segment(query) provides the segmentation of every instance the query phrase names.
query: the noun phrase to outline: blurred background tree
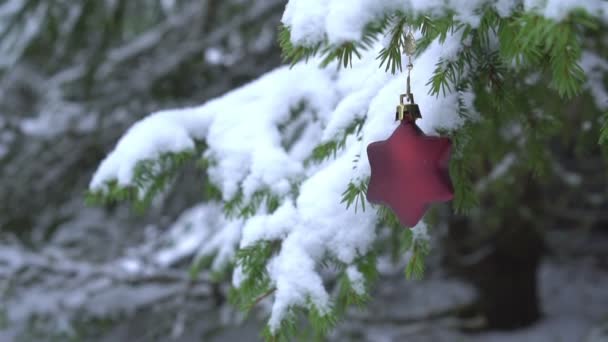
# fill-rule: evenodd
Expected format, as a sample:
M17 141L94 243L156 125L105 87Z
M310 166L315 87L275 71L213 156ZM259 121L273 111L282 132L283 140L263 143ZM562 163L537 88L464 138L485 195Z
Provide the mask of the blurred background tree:
M191 186L197 174L194 167L182 174L177 186L147 215L135 214L123 205L101 209L85 207L84 194L93 171L121 134L145 113L161 108L186 106L200 103L238 86L277 66L280 62L280 53L276 45L276 30L284 5L284 1L178 1L166 0L140 1L2 0L0 4L0 239L0 287L3 316L20 319L19 323L12 324L13 332L22 337L39 328L45 331L69 331L67 321L77 318L81 305L78 299L61 314L69 293L94 291L100 295L125 287L125 293L145 293L145 286L168 288L184 283L188 273L150 274L148 279L129 279L120 275L117 259L148 236L153 236L175 220L177 214L197 200L203 190ZM151 297L111 312L126 312L149 307L157 301L170 301L182 296L178 291L161 294L151 289ZM145 333L156 334L157 330L146 328ZM10 335L0 339L4 341L18 337ZM103 285L101 279L114 279ZM156 324L160 331L167 327Z
M249 80L279 63L275 34L282 7L281 1L270 1L256 5L243 1L152 1L5 1L2 5L1 37L2 97L3 157L2 179L11 179L2 192L2 227L16 231L34 228L44 215L31 216L31 212L57 212L64 202L84 189L92 169L125 128L138 118L131 113L144 113L155 109L193 104L218 95ZM41 229L33 229L42 236L52 234L53 227L68 217L54 217L55 223L43 221ZM44 192L46 196L32 196L31 191Z
M196 257L202 237L184 227L206 218L180 213L199 202L205 190L200 168L190 162L145 214L137 214L123 204L112 203L102 208L84 207L83 194L97 166L124 132L146 113L201 104L262 75L281 64L276 32L286 1L142 0L71 1L3 0L0 6L0 277L0 340L175 340L254 339L260 324L248 320L240 331L230 332L226 327L244 318L226 304L227 286L205 271L191 278L187 268ZM539 75L547 81L529 84L517 74L508 80L519 88L495 89L496 94L531 100L535 107L552 108L561 115L561 122L531 115L523 128L526 137L539 139L522 147L519 134L504 130L512 121L511 107L505 107L496 121L471 128L475 143L467 147L466 172L478 201L465 216L443 207L435 212L436 228L431 232L434 251L427 262L428 271L424 282L405 282L402 259L396 265L379 263L381 277L370 307L365 313L348 312L348 322L340 325L332 337L375 341L382 338L401 340L420 335L450 342L456 338L487 340L489 335L455 335L458 330L513 329L537 324L544 314L570 310L582 320L565 326L577 337L602 333L608 298L598 290L607 282L605 150L596 143L605 120L590 87L566 102L547 95L548 75ZM608 56L605 25L593 30L580 27L585 46L600 56ZM518 341L551 335L552 329L562 333L553 320L527 335L507 335ZM605 67L585 71L588 77L607 88L608 80ZM378 242L380 253L390 254L399 235L390 234ZM490 111L497 105L490 96L477 106ZM509 78L503 69L482 75ZM571 292L559 292L560 282L564 284ZM172 241L181 248L167 248Z

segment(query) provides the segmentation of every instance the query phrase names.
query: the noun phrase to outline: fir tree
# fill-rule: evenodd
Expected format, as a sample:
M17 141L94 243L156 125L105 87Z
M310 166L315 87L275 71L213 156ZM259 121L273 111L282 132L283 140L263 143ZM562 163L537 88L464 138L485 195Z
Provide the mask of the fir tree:
M208 230L210 238L200 244L199 257L193 261L192 275L197 277L205 266L218 282L232 276L231 302L247 311L266 300L272 302L268 325L263 333L267 340L290 340L299 333L300 317L306 317L316 336L322 336L332 329L349 306L365 304L378 274L376 259L391 254L398 260L406 258L405 277L414 278L423 276L425 255L432 252L427 227L439 226L451 218L446 212L465 213L470 221L480 223L490 232L501 225L499 212L511 209L529 188L518 188L518 182L531 178L535 185L558 175L549 143L563 135L572 110L590 122L594 135L593 143L608 141L606 79L592 74L606 75L608 64L600 57L608 55L604 33L608 19L606 2L589 0L569 7L554 1L537 2L509 1L449 1L437 8L416 2L404 5L389 1L363 1L345 9L338 1L291 0L286 8L278 39L289 67L280 68L247 85L199 107L155 113L133 126L101 165L91 183L89 201L99 203L130 199L143 208L163 192L186 160L196 160L204 176L201 208L218 219L199 229ZM401 227L388 208L369 205L364 198L370 170L364 148L371 142L387 137L394 126L394 106L404 87L404 32L411 29L418 35L413 74L413 90L423 113L419 124L426 133L450 136L455 143L450 172L457 192L451 209L437 208L415 227ZM537 213L530 211L513 215L532 221ZM483 200L495 201L490 210Z

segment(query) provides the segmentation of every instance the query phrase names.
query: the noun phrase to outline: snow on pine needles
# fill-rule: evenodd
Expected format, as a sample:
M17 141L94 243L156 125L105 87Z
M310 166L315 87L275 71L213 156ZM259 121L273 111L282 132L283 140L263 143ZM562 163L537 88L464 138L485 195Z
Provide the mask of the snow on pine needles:
M218 270L238 257L239 252L254 248L261 243L270 251L262 265L236 262L232 283L237 289L257 275L261 268L267 283L261 284L273 294L269 327L275 333L294 306L305 306L323 315L331 310L332 299L318 267L328 257L342 264L356 292L363 292L362 275L356 267L357 258L369 252L376 237L376 210L349 208L342 202L343 194L350 184L364 184L370 172L365 148L369 143L387 138L396 126L394 112L400 94L405 92L405 75L386 73L376 57L383 46L378 42L352 61L352 67L338 68L335 62L322 69L317 58L296 64L293 68L281 67L250 83L197 107L157 112L138 122L121 138L116 147L101 164L89 186L94 193L110 193L113 185L137 188L137 196L144 196L146 184L136 182L137 165L143 161L160 158L163 154L197 150L196 145L203 142L205 146L199 157L206 161L207 186L217 188L220 194L215 200L195 207L172 227L174 247L158 251L158 261L164 265L188 253L219 258L211 267ZM337 44L362 39L364 26L389 12L420 13L443 13L449 6L462 22L477 25L475 12L485 1L454 0L444 1L395 1L356 0L345 7L344 1L292 0L287 4L282 23L291 29L291 43L310 46L320 43ZM432 84L427 82L433 77L439 62L455 59L464 49L460 32L446 35L444 42L433 40L415 60L412 75L412 89L423 116L417 123L426 134L436 134L438 129L455 130L464 123L459 111L464 104L472 114L473 93L465 89L435 96L429 95ZM554 10L526 0L526 5L558 17L562 10L574 9L552 0ZM508 16L513 9L512 1L498 0L493 3L501 16ZM315 148L328 145L334 152L330 158L314 158ZM415 230L414 239L428 239L423 223ZM239 214L225 209L236 205L248 208ZM258 198L264 198L255 205L247 205ZM586 6L593 1L578 1Z
M240 224L241 218L230 219L221 211L199 207L207 215L218 215L222 218L205 218L202 225L192 222L192 226L207 232L177 234L173 236L175 252L161 250L158 256L159 262L169 265L171 256L180 257L185 253L192 252L192 242L208 254L234 255L234 249L251 246L260 241L282 241L280 251L269 261L267 269L272 284L276 289L270 322L271 328L277 328L290 306L305 305L309 299L320 311L329 310L331 302L317 266L327 254L350 266L358 256L368 252L375 238L375 211L347 209L341 201L343 193L352 180L364 180L370 173L365 149L369 142L386 138L395 127L393 112L398 97L405 89L402 75L394 76L379 70L375 57L376 51L369 51L349 69L319 68L318 63L298 64L294 68L282 67L253 82L198 107L157 112L136 123L122 138L100 166L91 183L91 191L104 191L112 180L123 186L131 186L138 161L156 158L164 153L193 149L197 140L204 140L207 146L204 156L212 161L207 171L210 182L219 188L225 202L240 194L246 203L258 191L267 191L281 200L279 205L273 213L263 206ZM420 125L430 133L434 132L432 123L444 123L436 115L451 116L455 98L435 98L428 95L423 76L413 80L418 102L429 106ZM336 158L316 163L307 162L314 148L340 135L356 119L365 120L358 138L356 132L346 137L344 149L337 152ZM413 75L431 75L434 63L421 63ZM223 229L231 229L230 237L223 240L228 246L219 244L213 235L221 235ZM426 52L425 57L437 60L441 47ZM354 284L361 284L358 273L351 269L348 273ZM173 229L183 231L181 219ZM226 264L224 260L214 265L221 267ZM243 229L235 234L235 224ZM238 247L233 241L241 235ZM190 215L202 221L202 217ZM297 124L293 130L288 127Z

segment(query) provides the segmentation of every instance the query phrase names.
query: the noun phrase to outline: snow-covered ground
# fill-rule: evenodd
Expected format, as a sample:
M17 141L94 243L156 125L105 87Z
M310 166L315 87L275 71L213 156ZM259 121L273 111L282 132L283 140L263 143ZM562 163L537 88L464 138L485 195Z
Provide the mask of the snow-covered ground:
M364 324L354 321L348 322L342 330L353 336L356 331L361 337L361 341L388 342L404 341L413 342L433 341L502 342L591 342L608 341L608 257L586 256L573 259L565 259L554 257L547 257L541 266L538 277L540 298L542 302L543 318L535 325L522 330L473 334L466 334L457 331L456 327L463 323L452 318L429 319L433 313L441 312L459 303L464 303L472 297L463 284L442 279L435 279L414 283L402 280L399 284L390 282L380 287L375 301L363 317ZM345 340L343 334L335 337L336 342ZM381 319L384 312L391 312L386 319Z
M536 325L517 331L464 334L457 329L468 322L459 321L449 312L474 300L474 291L461 281L450 279L430 260L429 271L423 281L407 281L403 275L402 265L394 266L382 263L380 268L383 275L379 280L373 294L373 301L361 311L352 309L331 337L331 341L410 342L442 341L449 342L580 342L595 342L608 341L608 249L608 238L603 235L583 237L580 232L573 236L560 237L561 241L549 249L559 252L545 258L538 274L540 298L542 302L543 318ZM185 270L176 269L166 274L148 274L148 278L158 278L158 286L114 285L103 291L98 281L97 294L88 296L82 307L93 307L97 310L117 311L116 302L133 309L122 310L126 314L114 325L104 328L93 341L132 341L132 336L143 336L136 341L149 341L155 330L172 329L181 326L181 336L172 341L184 342L201 341L219 342L234 341L257 341L268 316L261 310L255 312L242 324L235 324L241 320L241 315L228 306L213 304L205 284L191 289L186 303L178 294L184 291L179 285L172 287L162 282L174 276L177 285L181 274L186 277ZM37 286L20 290L24 295L5 302L12 316L57 299L59 303L77 303L60 296L61 288L36 292ZM87 277L111 277L118 283L122 278L118 269L105 268L91 269L92 264L59 262L56 266L72 275L71 286L73 297L89 288L78 288L79 284L86 284ZM0 342L14 341L15 333L28 319L23 319L3 327L0 315ZM42 262L44 258L22 253L18 259L5 258L43 267L52 267ZM14 250L3 244L1 256L6 256ZM558 234L550 231L550 244ZM180 320L175 314L175 307L180 307ZM58 281L59 274L52 278Z
M408 342L603 342L608 340L608 258L582 257L574 259L566 259L547 257L540 267L539 278L540 285L539 289L544 317L538 323L528 328L519 330L470 334L459 332L457 328L464 323L452 318L433 318L433 314L442 313L458 305L467 303L473 296L472 290L462 283L444 279L441 275L425 280L417 282L406 281L402 275L397 274L393 277L380 279L374 301L362 312L352 312L332 336L331 341ZM259 332L250 320L245 326L229 329L212 340L219 342L230 341L235 336L247 336L247 340L254 340Z

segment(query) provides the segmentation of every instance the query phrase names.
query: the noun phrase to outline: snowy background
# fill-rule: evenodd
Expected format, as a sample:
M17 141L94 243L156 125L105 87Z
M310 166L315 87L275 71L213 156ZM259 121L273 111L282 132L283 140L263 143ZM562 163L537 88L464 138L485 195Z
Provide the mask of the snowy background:
M394 2L357 1L347 7L339 1L265 1L100 1L94 5L63 1L7 0L0 3L0 137L0 341L214 341L255 340L265 323L277 325L289 305L303 302L311 293L321 309L330 301L315 264L328 251L343 263L352 263L357 253L374 247L374 212L345 211L340 196L351 179L363 179L370 174L364 146L387 136L394 127L392 113L403 84L403 75L391 75L378 68L376 55L382 41L348 69L318 68L318 60L291 68L282 65L275 32L280 21L292 27L293 42L311 44L325 37L333 44L360 38L362 25L387 10L429 11L437 5L432 1ZM479 317L462 317L461 312L476 301L477 292L467 274L456 273L444 259L451 256L442 249L450 235L442 224L430 233L432 250L424 280L408 282L402 273L408 259L379 258L380 277L367 307L350 311L329 338L338 341L603 341L608 337L608 248L605 166L598 151L573 162L567 150L558 152L579 168L564 170L562 180L571 187L557 195L543 189L541 201L564 204L543 216L545 247L536 275L542 317L535 325L511 331L487 331ZM209 146L203 157L211 163L207 180L218 187L226 201L238 195L251 199L262 188L281 200L274 214L258 213L247 220L226 218L219 203L199 203L205 182L197 165L187 164L144 214L123 203L90 208L84 204L85 190L109 191L108 182L132 186L137 162L169 152L191 151L203 138ZM246 317L227 302L229 282L214 281L234 257L235 247L284 238L282 251L269 266L270 277L278 290ZM461 48L458 32L443 44L433 43L415 62L412 85L424 114L419 126L428 134L462 126L457 104L471 106L475 95L466 90L438 98L425 93L437 61L454 59ZM367 117L360 136L345 136L345 149L334 159L311 165L305 161L316 145L335 139L352 122ZM608 9L600 1L524 1L525 5L539 10L546 17L561 20L575 4L608 19ZM475 23L474 10L480 1L451 1L462 21ZM608 104L602 77L593 76L588 85L599 107ZM589 52L581 63L586 71L607 71L606 59ZM213 254L209 269L193 280L188 271L192 260ZM501 0L494 3L505 16L511 11L510 1ZM511 157L495 168L497 175L508 171ZM238 286L243 277L238 270L228 279ZM360 275L353 267L348 274L355 286ZM596 205L574 208L583 197ZM301 188L296 197L290 190L296 182ZM293 110L304 105L295 120ZM426 236L423 224L416 233ZM587 121L581 129L593 129Z

